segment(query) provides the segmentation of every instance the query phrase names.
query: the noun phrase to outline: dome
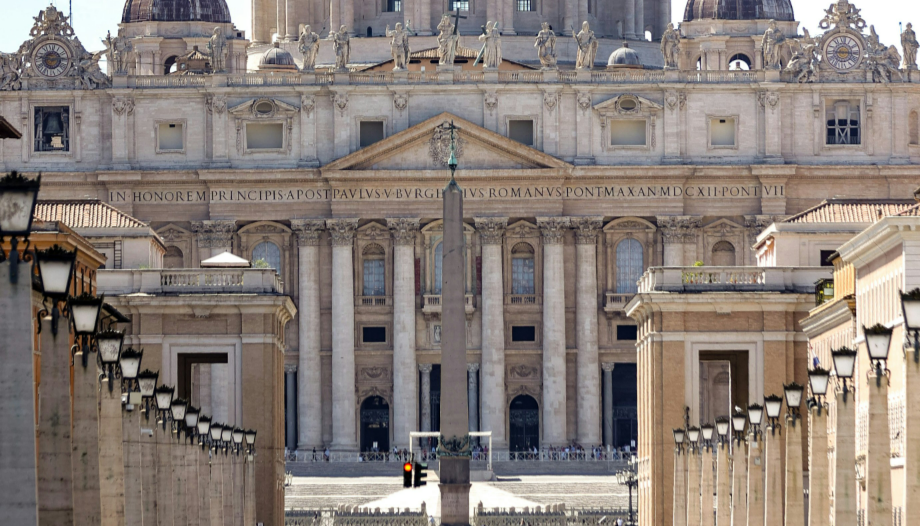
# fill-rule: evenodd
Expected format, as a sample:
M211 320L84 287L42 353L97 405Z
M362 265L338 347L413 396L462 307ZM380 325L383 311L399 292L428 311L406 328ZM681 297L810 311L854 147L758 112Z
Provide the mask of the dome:
M276 40L273 45L264 52L260 60L259 69L292 69L296 70L297 67L293 57L288 51L280 47L280 43Z
M613 51L609 57L607 67L610 68L643 68L638 54L636 51L629 47L628 43L624 42L621 47Z
M177 21L181 22L198 21L216 23L231 23L230 11L225 0L126 0L123 12L122 23L148 22L155 21Z
M688 0L685 11L684 18L686 22L703 19L740 20L773 19L780 21L794 21L794 15L791 0Z

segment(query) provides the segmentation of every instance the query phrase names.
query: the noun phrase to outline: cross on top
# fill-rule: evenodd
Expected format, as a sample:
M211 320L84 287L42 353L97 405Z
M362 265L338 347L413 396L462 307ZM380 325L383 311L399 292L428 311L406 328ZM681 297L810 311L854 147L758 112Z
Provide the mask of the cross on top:
M458 34L459 22L460 19L467 19L468 17L460 15L460 11L458 7L453 14L453 15L448 14L448 16L452 16L454 17L455 21L454 22L454 29L453 31L455 35Z

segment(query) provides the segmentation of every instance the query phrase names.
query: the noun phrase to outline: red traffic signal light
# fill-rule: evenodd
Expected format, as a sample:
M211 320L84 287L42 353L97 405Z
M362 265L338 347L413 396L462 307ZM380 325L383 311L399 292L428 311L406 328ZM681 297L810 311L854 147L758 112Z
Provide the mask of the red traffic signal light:
M407 488L412 486L412 472L413 466L411 462L406 462L403 466L403 486Z
M412 486L414 487L418 487L426 485L428 483L424 480L427 476L426 471L428 467L427 463L422 463L416 462L414 465L415 474Z

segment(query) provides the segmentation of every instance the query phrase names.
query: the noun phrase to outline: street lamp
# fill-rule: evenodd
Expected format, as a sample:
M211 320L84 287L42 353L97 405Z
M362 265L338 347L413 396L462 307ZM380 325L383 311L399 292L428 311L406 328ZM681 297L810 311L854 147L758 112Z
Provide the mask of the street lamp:
M124 389L129 395L132 391L132 389L137 382L139 368L142 360L143 350L136 350L130 347L121 352L119 359L119 369Z
M720 445L724 445L728 436L729 432L730 423L728 417L721 416L716 418L715 422L716 424L716 431L718 435Z
M678 454L682 451L685 435L685 431L682 427L673 429L673 433L675 444L676 450Z
M216 453L221 446L220 442L223 428L222 424L216 423L212 423L210 426L210 444Z
M104 376L109 379L109 390L112 391L113 387L113 382L116 372L115 367L119 362L121 355L124 336L124 333L119 331L106 331L97 335L98 356Z
M197 432L199 444L203 450L209 438L210 429L211 425L211 418L204 415L199 415L197 422Z
M239 455L244 438L244 430L240 428L234 428L232 432L232 438L234 446L235 454Z
M189 405L186 410L185 417L185 423L186 437L189 441L190 444L193 443L197 430L198 423L200 416L200 410L193 406Z
M173 429L177 437L177 441L181 441L181 433L184 425L186 413L189 404L184 398L175 398L170 405L170 414L173 425Z
M13 284L18 282L19 253L17 249L20 237L27 243L26 250L28 252L28 241L34 216L34 211L40 186L41 175L33 179L27 179L16 171L12 172L0 179L0 245L4 237L10 236L11 247L9 258L11 264L10 269L9 281ZM0 262L6 261L7 256L0 247Z
M843 386L843 400L846 401L846 396L848 392L847 385L847 380L851 379L854 373L855 367L855 362L857 355L857 351L846 347L842 347L831 351L835 373L838 379L842 380Z
M71 318L76 339L80 340L79 344L73 346L72 354L82 349L82 364L85 369L88 364L88 355L91 350L91 340L96 332L103 304L104 296L98 297L88 293L84 293L77 297L68 297L68 309L71 314Z
M763 405L758 404L750 404L748 407L748 418L754 441L755 443L760 430L760 426L762 422L764 411Z
M700 435L700 428L692 426L687 429L687 435L690 443L690 447L691 451L697 450L697 447Z
M714 432L714 428L712 424L707 423L701 426L701 431L703 442L705 447L711 447L711 442Z
M167 420L170 412L174 392L174 388L166 385L162 385L154 390L154 394L158 416L161 420L164 432L166 429Z
M221 442L224 450L224 454L227 454L232 444L232 437L233 429L229 426L224 426L221 431Z
M890 346L890 342L893 330L881 324L877 324L869 328L863 327L863 332L865 336L867 351L876 371L877 386L881 386L881 376L888 373L885 367Z
M808 402L809 407L817 407L819 415L824 404L823 401L826 394L830 377L830 372L817 365L816 367L808 372L812 396Z
M799 412L804 391L804 387L796 382L792 382L792 383L784 385L784 393L786 401L787 409L788 414L792 417L793 423L799 416Z
M771 395L764 398L765 409L767 418L770 420L771 432L775 433L775 429L778 424L777 421L780 415L782 408L783 399L776 395Z
M632 495L633 489L638 486L638 481L636 473L635 459L634 458L630 460L628 468L617 472L616 476L619 484L627 486L629 491L629 512L627 524L631 525L635 524L633 517Z
M913 335L914 358L915 362L920 362L920 288L916 288L909 292L901 294L901 300L905 330L905 332Z
M36 251L36 259L42 293L46 300L51 299L52 334L57 335L58 329L58 321L61 314L58 304L65 301L69 293L76 259L76 251L68 251L56 244L48 249ZM47 308L42 308L38 314L39 319L48 315ZM67 314L65 304L65 317ZM39 323L39 332L41 327Z
M148 370L144 370L137 375L137 381L138 389L144 402L145 419L149 420L150 408L150 402L155 396L155 391L158 378L158 372Z
M733 431L738 444L740 444L743 440L743 435L744 429L747 419L746 415L739 409L734 412L732 416L731 422Z
M257 431L250 429L245 431L245 439L247 444L248 450L248 454L252 455L254 450L254 446L257 434Z

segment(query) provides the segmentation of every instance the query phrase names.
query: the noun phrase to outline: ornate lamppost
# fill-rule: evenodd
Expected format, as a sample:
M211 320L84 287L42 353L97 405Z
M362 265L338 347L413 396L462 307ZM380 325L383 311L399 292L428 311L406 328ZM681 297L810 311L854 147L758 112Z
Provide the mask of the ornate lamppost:
M18 269L20 258L18 250L19 238L22 238L26 245L24 253L28 259L29 240L41 177L40 173L35 179L27 179L17 172L14 171L0 179L0 245L5 237L10 237L11 248L8 256L0 248L0 263L9 259L10 263L9 283L14 284L18 282Z
M627 486L629 491L629 500L627 525L635 525L633 510L633 496L632 498L633 489L638 487L638 480L636 470L636 460L633 456L629 461L627 468L617 472L616 476L619 484Z

